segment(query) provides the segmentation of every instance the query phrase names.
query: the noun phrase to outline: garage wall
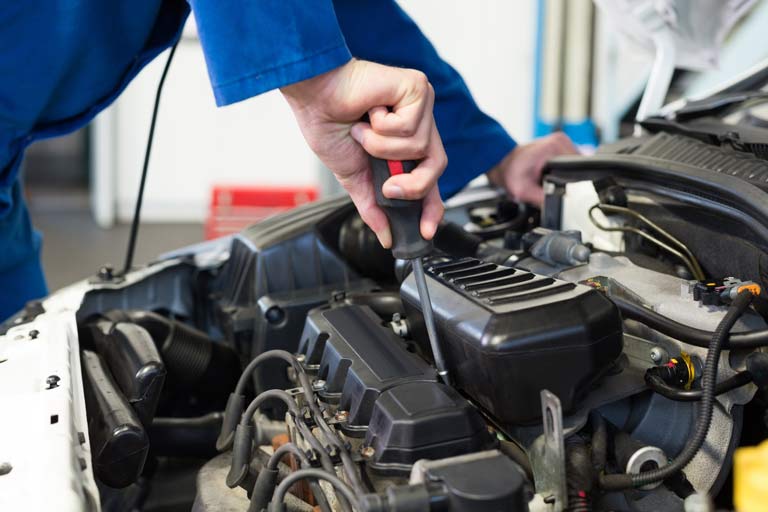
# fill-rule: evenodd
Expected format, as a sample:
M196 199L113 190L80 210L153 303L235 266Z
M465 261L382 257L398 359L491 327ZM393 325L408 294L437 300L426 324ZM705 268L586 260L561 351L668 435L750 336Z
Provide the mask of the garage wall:
M319 182L320 165L305 145L288 107L276 91L224 108L216 109L205 69L203 57L192 21L186 28L184 38L177 51L163 94L145 199L143 219L147 221L201 221L205 216L211 186L215 183L268 185L313 185ZM443 0L439 2L420 0L402 0L401 4L419 23L445 59L461 71L481 107L500 121L513 135L522 140L530 138L532 106L534 19L535 0L487 0L483 2L464 0ZM92 144L95 157L92 177L97 218L103 226L113 218L123 222L130 219L135 199L155 90L165 59L164 55L150 65L134 81L119 100L94 125Z

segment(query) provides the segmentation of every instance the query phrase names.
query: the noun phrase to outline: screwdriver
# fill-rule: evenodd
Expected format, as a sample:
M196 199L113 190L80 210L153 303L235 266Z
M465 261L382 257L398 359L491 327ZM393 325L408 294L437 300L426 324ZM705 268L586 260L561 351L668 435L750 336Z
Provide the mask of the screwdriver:
M371 156L370 160L377 205L382 208L388 218L392 236L392 253L395 258L411 261L413 271L428 337L437 371L444 383L449 384L448 372L437 336L431 302L429 295L422 258L432 252L433 243L423 238L420 231L420 222L422 214L422 200L414 200L389 199L383 195L382 188L385 181L394 175L410 173L419 163L415 161L384 160Z

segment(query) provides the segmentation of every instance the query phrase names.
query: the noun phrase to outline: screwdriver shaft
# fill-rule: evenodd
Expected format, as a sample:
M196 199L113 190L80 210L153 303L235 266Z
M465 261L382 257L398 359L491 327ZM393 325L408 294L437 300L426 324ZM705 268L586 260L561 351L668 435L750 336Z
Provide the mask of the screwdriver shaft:
M413 271L419 297L422 307L422 311L429 341L431 347L436 368L440 376L444 383L449 384L449 377L447 368L437 336L434 319L431 300L429 294L422 259L416 258L412 260Z

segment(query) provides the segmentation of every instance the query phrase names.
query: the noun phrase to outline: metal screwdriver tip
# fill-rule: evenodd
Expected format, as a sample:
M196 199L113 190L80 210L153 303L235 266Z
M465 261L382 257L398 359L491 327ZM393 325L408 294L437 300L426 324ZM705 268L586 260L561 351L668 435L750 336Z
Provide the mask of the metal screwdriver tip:
M419 297L422 307L422 312L435 364L439 375L445 384L449 384L450 382L447 368L443 354L437 335L432 308L423 265L421 258L414 258L412 262L414 277Z

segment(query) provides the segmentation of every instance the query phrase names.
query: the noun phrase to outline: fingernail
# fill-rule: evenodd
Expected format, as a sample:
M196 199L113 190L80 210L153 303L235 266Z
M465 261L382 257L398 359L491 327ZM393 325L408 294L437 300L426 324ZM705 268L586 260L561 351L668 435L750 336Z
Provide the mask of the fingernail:
M401 187L397 185L392 184L390 185L384 185L383 192L386 197L394 199L404 199L404 192Z
M363 131L363 128L358 124L352 126L350 130L350 134L353 139L359 143L362 144Z
M383 248L388 249L391 247L391 233L387 230L381 232L375 233L378 239Z

